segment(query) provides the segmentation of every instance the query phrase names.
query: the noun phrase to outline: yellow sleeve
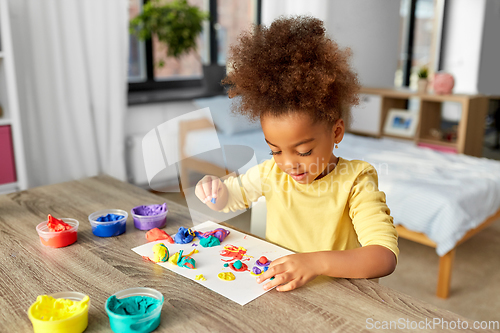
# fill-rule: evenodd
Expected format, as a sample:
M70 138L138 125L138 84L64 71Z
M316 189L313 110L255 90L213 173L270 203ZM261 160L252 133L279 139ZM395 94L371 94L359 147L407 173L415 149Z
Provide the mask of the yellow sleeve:
M378 178L376 170L370 165L361 172L356 179L351 190L349 201L349 214L351 219L359 241L362 246L373 245L380 245L385 247L392 251L395 255L397 260L399 255L398 242L398 235L393 223L393 219L390 215L390 210L386 203L386 197L384 192L378 190Z
M264 178L264 173L268 170L270 159L249 169L246 173L236 177L230 177L223 181L228 190L228 201L225 207L219 211L226 213L249 208L251 202L255 202L263 195L262 186L262 181Z

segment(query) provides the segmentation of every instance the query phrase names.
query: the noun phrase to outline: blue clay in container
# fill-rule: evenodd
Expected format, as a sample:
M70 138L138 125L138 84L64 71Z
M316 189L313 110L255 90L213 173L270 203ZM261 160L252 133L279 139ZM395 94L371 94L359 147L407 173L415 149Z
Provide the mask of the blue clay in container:
M93 234L99 237L111 237L120 235L126 232L126 223L128 216L128 212L118 209L107 209L95 212L89 215L89 221L91 225Z
M108 237L117 236L123 234L126 230L126 222L124 221L122 222L117 222L109 224L97 225L94 227L92 227L92 231L95 236L104 237Z

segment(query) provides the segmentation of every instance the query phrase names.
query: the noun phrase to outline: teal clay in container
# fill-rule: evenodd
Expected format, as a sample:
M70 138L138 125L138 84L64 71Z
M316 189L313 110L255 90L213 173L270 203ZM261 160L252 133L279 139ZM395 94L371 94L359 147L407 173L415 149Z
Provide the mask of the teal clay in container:
M108 298L105 308L110 320L111 329L117 333L147 333L156 329L160 325L161 311L164 299L162 294L155 290L150 288L130 288L119 292Z

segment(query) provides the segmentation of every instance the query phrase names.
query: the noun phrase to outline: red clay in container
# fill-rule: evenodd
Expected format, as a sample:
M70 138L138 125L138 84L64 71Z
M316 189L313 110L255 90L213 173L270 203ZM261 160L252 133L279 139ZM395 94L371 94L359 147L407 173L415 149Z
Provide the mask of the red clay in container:
M77 220L68 218L62 218L64 224L70 226L71 228L66 230L58 231L51 231L47 222L43 222L39 224L36 228L40 238L41 243L46 246L56 248L64 247L72 244L77 241L77 230L79 224Z

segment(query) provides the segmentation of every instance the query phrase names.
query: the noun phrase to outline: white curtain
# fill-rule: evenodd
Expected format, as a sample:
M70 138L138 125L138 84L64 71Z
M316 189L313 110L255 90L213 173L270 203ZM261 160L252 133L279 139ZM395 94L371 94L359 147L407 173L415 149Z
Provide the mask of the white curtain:
M124 127L126 110L128 51L128 0L9 0L13 39L13 45L26 156L29 187L37 186L104 174L125 180L124 141Z

